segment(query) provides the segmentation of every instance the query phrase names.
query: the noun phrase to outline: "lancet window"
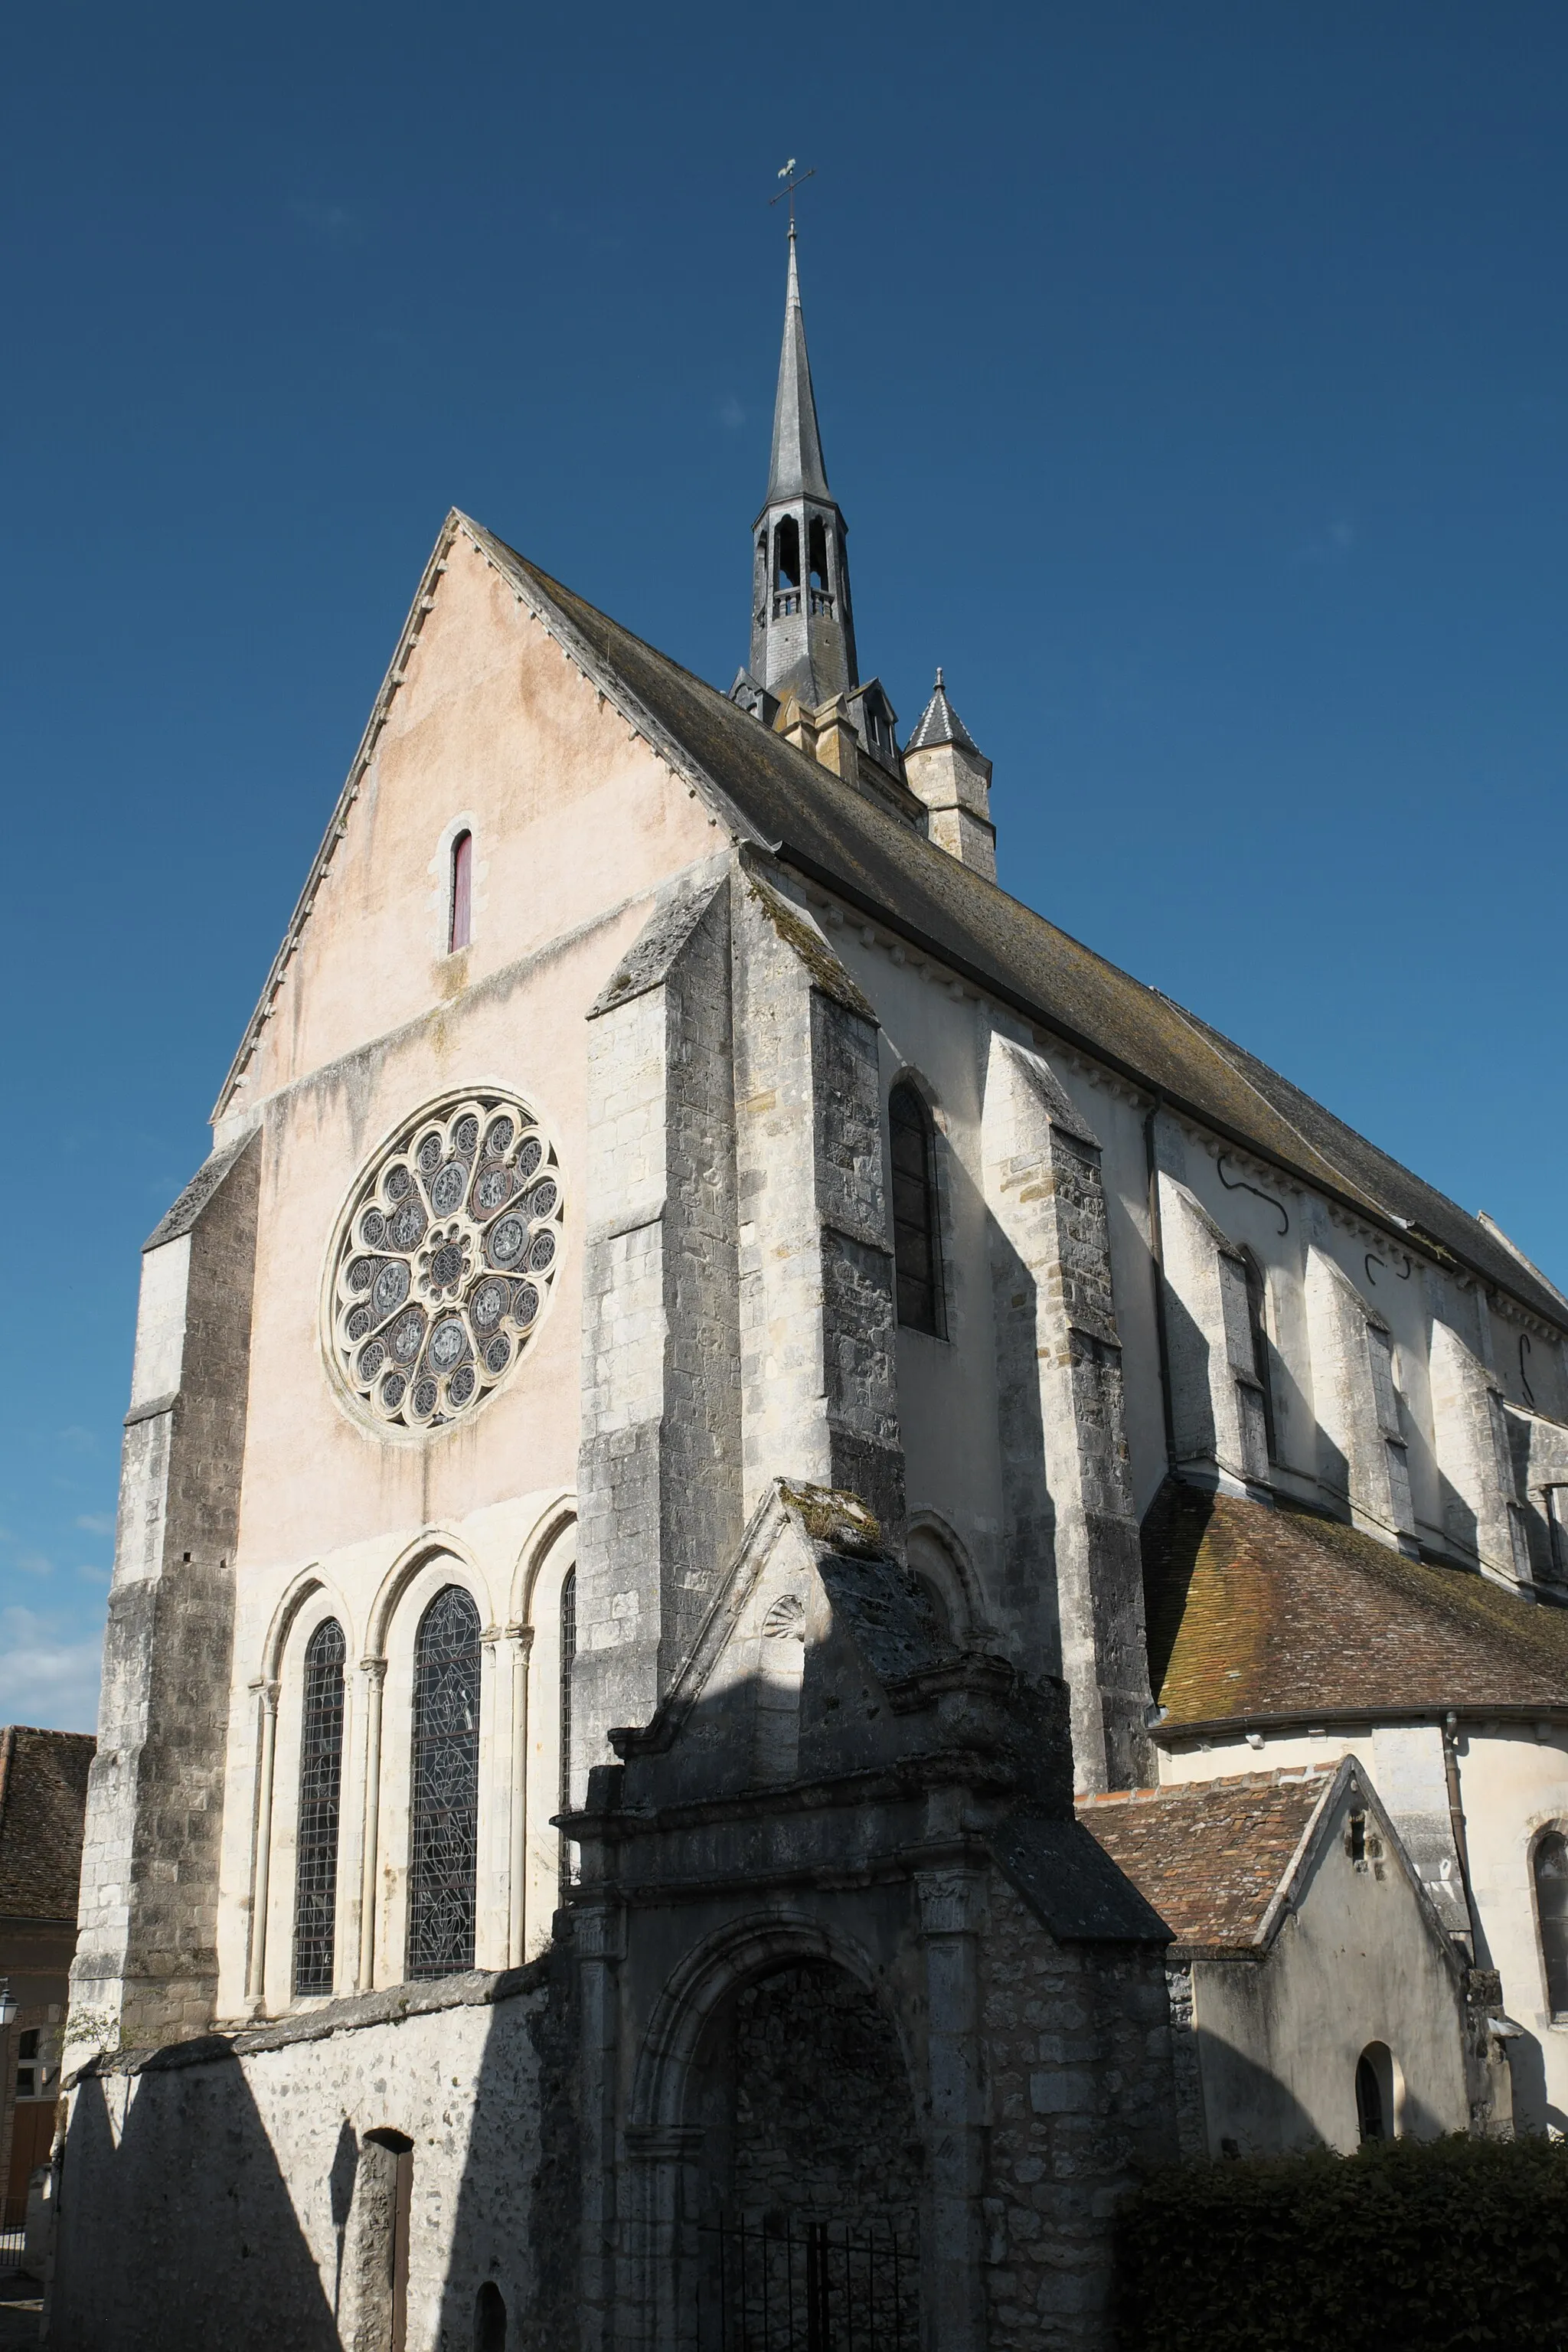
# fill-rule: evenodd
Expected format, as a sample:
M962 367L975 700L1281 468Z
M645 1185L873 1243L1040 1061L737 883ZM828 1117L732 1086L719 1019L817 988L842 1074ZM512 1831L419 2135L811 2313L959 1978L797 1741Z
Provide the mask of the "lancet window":
M1533 1864L1539 1931L1546 1984L1548 2011L1552 2017L1568 2017L1568 1838L1559 1830L1547 1830L1535 1843Z
M470 831L465 830L458 835L452 845L449 908L449 950L454 951L468 946L471 938L473 838Z
M894 1087L889 1105L898 1321L903 1326L942 1337L940 1250L934 1156L934 1135L930 1112L915 1087L906 1083Z
M576 1569L568 1570L561 1589L560 1644L560 1777L559 1794L562 1810L567 1809L571 1801L571 1764L573 1717L573 1669L577 1646ZM566 1900L570 1881L570 1854L566 1839L561 1841L560 1879L563 1903Z
M410 1979L436 1978L473 1967L475 1956L481 1625L469 1594L454 1584L439 1591L423 1614L416 1641L409 1893L406 1973Z
M337 1620L328 1619L316 1628L305 1651L296 1856L293 1986L296 1996L331 1993L333 1981L344 1709L345 1637Z

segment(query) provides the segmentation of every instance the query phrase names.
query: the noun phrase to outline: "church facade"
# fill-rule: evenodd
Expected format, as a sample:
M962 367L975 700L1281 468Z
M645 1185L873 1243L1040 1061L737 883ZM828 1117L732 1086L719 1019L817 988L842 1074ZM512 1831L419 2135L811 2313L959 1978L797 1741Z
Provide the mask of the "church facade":
M1109 2344L1114 2210L1141 2165L1405 2132L1561 2127L1568 2086L1568 1304L1490 1222L1468 1215L1207 1025L1098 957L998 887L988 763L938 682L904 744L885 688L860 675L844 518L829 488L807 361L793 234L768 496L752 530L750 656L726 696L678 667L460 513L444 524L346 783L215 1111L213 1154L147 1243L68 2040L50 2340L68 2352L165 2346L734 2347L858 2342L902 2352Z

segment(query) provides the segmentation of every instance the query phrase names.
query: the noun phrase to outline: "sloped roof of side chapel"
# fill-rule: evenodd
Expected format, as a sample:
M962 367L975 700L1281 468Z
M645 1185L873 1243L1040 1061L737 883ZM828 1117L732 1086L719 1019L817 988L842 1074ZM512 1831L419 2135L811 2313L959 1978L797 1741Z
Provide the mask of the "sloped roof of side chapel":
M217 1106L226 1109L338 839L353 824L353 802L453 540L466 536L508 581L520 600L660 757L693 785L732 838L765 851L1074 1048L1364 1217L1449 1255L1558 1328L1568 1323L1562 1297L1492 1231L1223 1034L1089 949L771 730L714 688L637 637L468 518L453 510L434 551L350 775Z

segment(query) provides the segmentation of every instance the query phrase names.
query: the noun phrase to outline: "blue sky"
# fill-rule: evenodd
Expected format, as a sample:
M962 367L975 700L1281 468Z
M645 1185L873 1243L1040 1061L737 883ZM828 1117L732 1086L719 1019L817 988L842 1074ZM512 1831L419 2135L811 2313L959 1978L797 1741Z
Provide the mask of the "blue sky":
M170 6L60 0L12 20L4 99L4 690L6 1220L12 1302L0 1464L0 1718L90 1725L142 1239L205 1152L205 1120L327 815L441 515L456 502L686 664L724 684L746 651L749 525L763 491L784 282L782 220L765 201L785 155L818 167L801 205L803 288L830 478L849 520L861 653L910 723L937 664L994 770L1005 885L1283 1068L1568 1281L1563 1204L1563 938L1568 19L1560 5L1146 5L720 6Z

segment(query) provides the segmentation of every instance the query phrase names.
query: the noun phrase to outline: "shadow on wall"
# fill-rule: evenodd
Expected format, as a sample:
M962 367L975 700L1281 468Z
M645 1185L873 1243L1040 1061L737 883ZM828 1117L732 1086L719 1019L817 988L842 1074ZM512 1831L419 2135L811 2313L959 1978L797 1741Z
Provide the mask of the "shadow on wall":
M1340 2141L1331 2140L1309 2113L1288 2083L1246 2052L1200 2024L1196 2036L1212 2157L1269 2157L1339 2146L1342 2153L1352 2153L1358 2142L1356 2085L1353 2077L1343 2085L1344 2130ZM1376 2123L1369 2136L1427 2140L1444 2136L1451 2126L1391 2074L1376 2098ZM1388 2057L1383 2044L1371 2044L1365 2057L1376 2051ZM1315 2094L1323 2088L1320 2081L1308 2086ZM1363 2127L1373 2125L1370 2113L1362 2117Z
M994 1215L987 1210L985 1218L998 1360L996 1391L998 1447L1002 1465L1005 1514L998 1593L985 1596L992 1621L1013 1630L1008 1648L1031 1674L1061 1675L1061 1638L1055 1577L1056 1511L1046 1476L1046 1442L1039 1388L1039 1339L1036 1278Z
M336 2352L340 2340L331 2307L241 2067L221 2042L189 2042L136 2074L91 2075L78 2086L66 2150L49 2337L51 2352L211 2352L214 2347L289 2347L295 2352Z
M1513 2119L1516 2131L1523 2134L1568 2136L1568 2112L1552 2103L1547 2093L1543 2052L1538 2036L1523 2029L1507 2042L1508 2063L1510 2070Z

